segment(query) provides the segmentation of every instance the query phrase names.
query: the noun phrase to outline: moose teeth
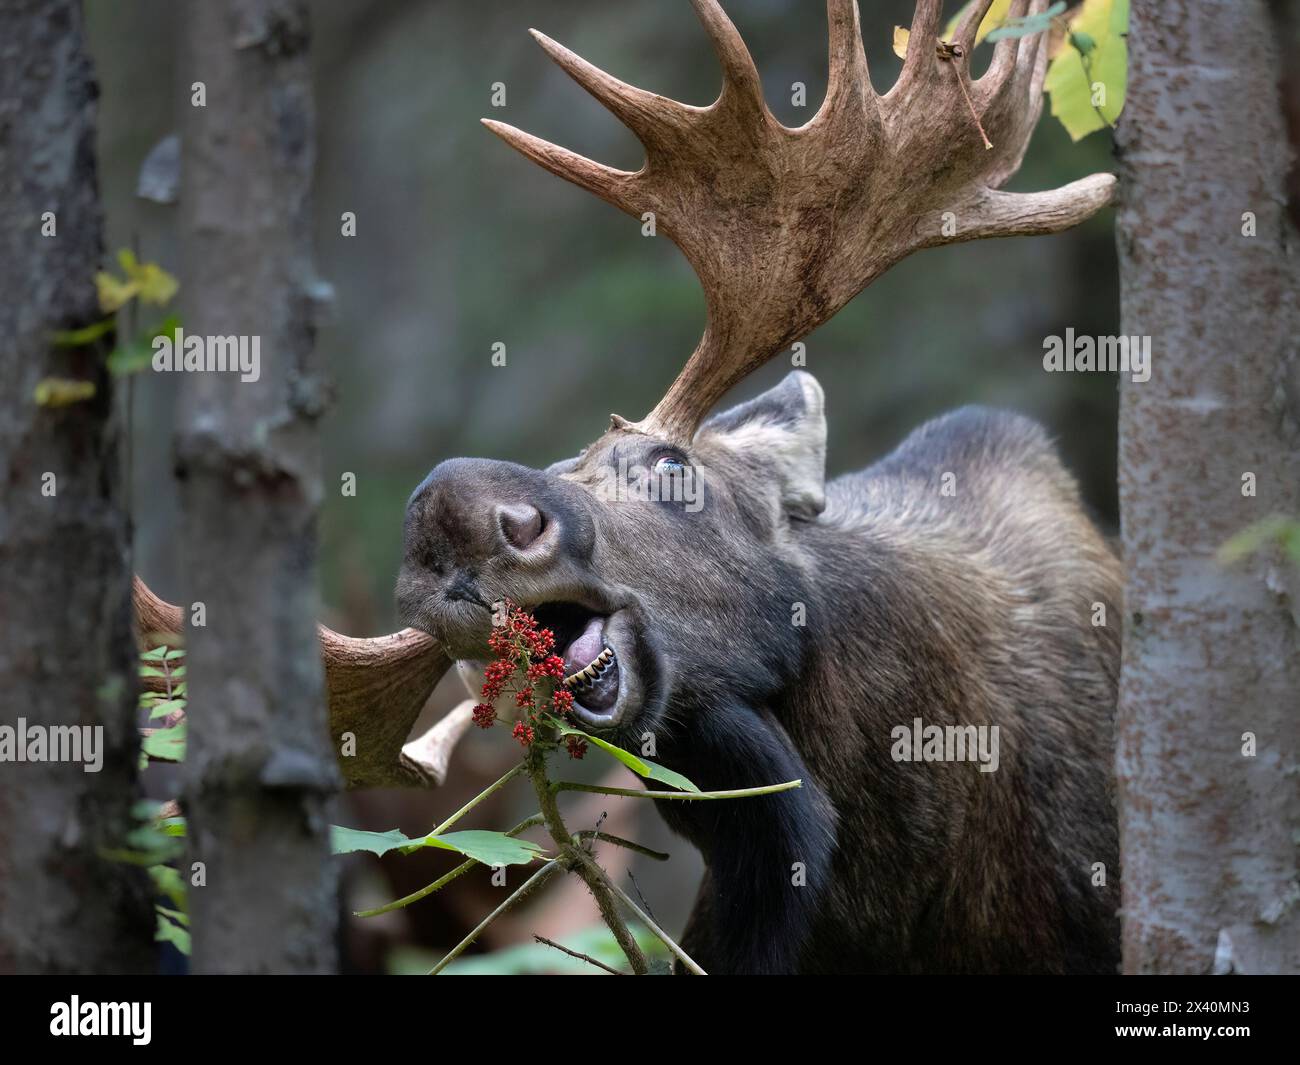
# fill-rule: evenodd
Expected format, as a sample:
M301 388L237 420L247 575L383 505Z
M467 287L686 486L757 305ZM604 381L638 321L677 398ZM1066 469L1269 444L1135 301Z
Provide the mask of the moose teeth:
M564 678L562 684L565 688L584 687L589 686L602 676L611 666L615 657L614 651L606 646L597 657L584 668Z

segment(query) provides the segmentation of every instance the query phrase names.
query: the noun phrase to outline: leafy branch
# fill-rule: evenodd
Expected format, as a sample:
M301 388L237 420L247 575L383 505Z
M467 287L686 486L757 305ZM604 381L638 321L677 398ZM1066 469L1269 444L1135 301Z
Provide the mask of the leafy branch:
M359 917L378 916L425 899L475 867L543 863L433 967L430 975L442 972L482 935L491 923L529 898L562 872L580 877L593 897L602 918L634 974L647 975L652 968L629 922L639 922L690 974L705 975L704 970L648 913L611 880L589 849L598 840L662 861L670 856L595 828L571 833L559 808L558 795L568 791L679 801L713 801L773 794L802 786L800 781L725 791L702 791L684 776L567 723L573 698L554 684L563 674L563 661L550 653L555 639L549 630L539 630L530 614L511 606L489 644L498 658L487 668L482 703L475 711L475 722L486 729L501 720L493 702L510 693L520 714L511 733L525 748L520 762L423 837L409 837L398 831L372 832L334 826L334 852L410 853L428 847L456 850L468 860L417 891L379 907L355 913ZM667 785L674 790L649 790L608 787L551 779L547 757L564 749L571 758L582 758L590 746L601 750L643 778ZM487 798L521 776L529 778L540 810L505 832L447 831ZM522 832L543 825L551 839L549 849L517 838Z

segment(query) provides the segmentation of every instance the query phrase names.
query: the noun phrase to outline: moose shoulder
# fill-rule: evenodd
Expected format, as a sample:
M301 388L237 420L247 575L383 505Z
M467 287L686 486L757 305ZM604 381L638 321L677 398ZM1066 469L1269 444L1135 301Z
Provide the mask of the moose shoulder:
M712 790L803 778L800 790L736 802L659 803L669 824L701 849L708 871L683 946L710 972L875 971L1113 971L1118 956L1116 831L1111 792L1111 728L1119 654L1116 628L1093 624L1096 602L1113 612L1120 596L1120 565L1084 513L1076 487L1038 425L1014 415L968 407L922 426L886 459L826 484L823 392L811 376L796 371L770 392L703 422L689 447L615 427L573 460L543 472L486 460L456 460L439 465L410 501L399 600L405 621L435 635L454 656L481 656L494 600L507 597L532 609L555 632L577 695L575 713L585 727L637 746L651 734L659 760ZM900 758L894 735L924 726L972 737L963 757ZM974 737L991 737L999 750L994 772Z

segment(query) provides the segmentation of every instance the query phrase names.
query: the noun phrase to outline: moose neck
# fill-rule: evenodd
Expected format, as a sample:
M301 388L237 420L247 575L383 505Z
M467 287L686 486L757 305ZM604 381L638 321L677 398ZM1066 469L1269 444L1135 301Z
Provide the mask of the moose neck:
M700 849L709 872L684 946L708 971L719 973L789 973L797 970L800 950L807 941L818 898L829 876L836 831L835 814L785 731L771 714L737 703L710 707L682 747L667 752L669 763L683 770L705 790L753 787L799 779L803 786L790 791L732 801L659 801L658 805L668 824Z

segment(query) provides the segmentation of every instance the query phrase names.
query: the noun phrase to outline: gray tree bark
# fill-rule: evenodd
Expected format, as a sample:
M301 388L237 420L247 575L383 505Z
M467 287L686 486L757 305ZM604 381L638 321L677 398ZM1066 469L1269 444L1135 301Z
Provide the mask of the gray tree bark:
M0 972L116 972L146 970L152 965L153 915L142 870L99 858L100 848L124 846L137 780L129 525L120 459L120 430L102 352L54 347L51 334L100 319L93 280L102 252L102 220L96 181L95 132L97 86L82 32L80 4L74 0L0 0L0 385L0 725L102 726L102 770L90 773L78 762L0 762ZM94 398L58 408L36 405L33 391L46 376L95 382ZM43 212L53 212L53 235L42 235Z
M313 354L313 319L319 287L311 263L309 204L315 143L305 9L290 0L241 0L227 4L192 2L184 8L182 236L184 243L185 328L188 335L260 337L260 378L249 383L227 370L186 374L177 444L178 475L181 479L189 641L189 746L184 772L192 862L200 862L207 886L191 886L194 969L209 972L323 972L335 969L336 880L328 846L329 808L339 777L328 735L316 617L316 517L321 491L317 421L328 395ZM203 82L207 106L193 106L193 82ZM203 603L206 626L194 626L194 603Z
M1120 497L1127 582L1117 764L1121 798L1124 969L1129 973L1300 972L1300 882L1297 878L1297 842L1300 838L1300 574L1272 547L1233 567L1217 563L1215 553L1234 533L1274 513L1300 519L1300 279L1297 234L1286 212L1287 147L1279 90L1281 49L1264 0L1146 0L1131 10L1129 94L1119 132L1122 202L1118 223L1124 333L1152 339L1152 375L1145 384L1123 379L1120 424ZM1257 236L1243 235L1246 211L1253 215ZM1246 474L1254 476L1256 495L1243 494ZM1243 753L1250 733L1258 747L1253 757Z

